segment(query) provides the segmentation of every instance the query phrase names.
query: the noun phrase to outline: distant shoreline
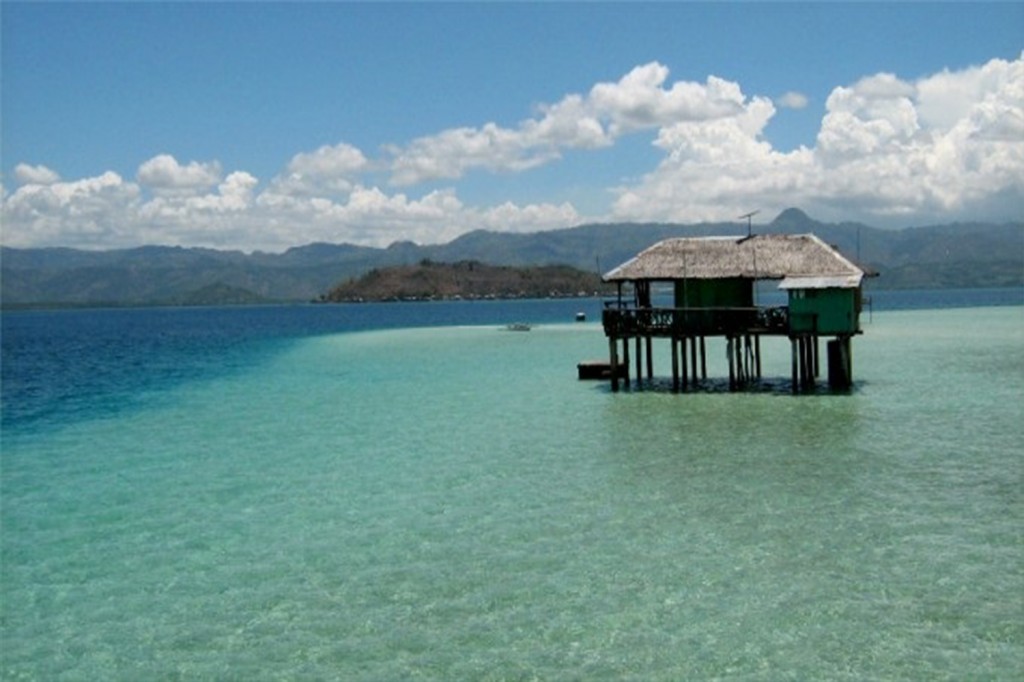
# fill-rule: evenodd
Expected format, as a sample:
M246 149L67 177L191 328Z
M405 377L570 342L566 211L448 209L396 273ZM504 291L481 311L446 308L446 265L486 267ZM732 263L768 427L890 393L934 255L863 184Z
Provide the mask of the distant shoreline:
M401 299L373 301L350 301L328 302L317 300L265 301L246 303L218 303L185 305L176 303L62 303L56 302L0 305L0 313L83 311L95 310L194 309L231 309L318 306L325 305L416 304L454 304L493 303L521 301L609 300L613 295L608 294L497 298ZM1024 285L1007 287L880 288L871 288L864 293L871 298L874 311L913 309L938 309L952 307L1024 306Z

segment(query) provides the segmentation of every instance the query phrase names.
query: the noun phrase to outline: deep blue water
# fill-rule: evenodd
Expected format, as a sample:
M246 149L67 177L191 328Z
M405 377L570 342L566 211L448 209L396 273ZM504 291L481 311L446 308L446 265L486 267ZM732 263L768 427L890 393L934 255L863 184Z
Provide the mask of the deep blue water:
M154 397L161 389L189 380L247 369L260 353L274 353L286 340L318 335L379 329L502 324L521 321L537 324L569 321L583 311L591 322L600 321L601 299L581 299L504 301L181 308L106 309L4 312L0 317L2 400L0 428L19 429L49 422L62 423L129 408ZM919 290L871 292L871 311L865 311L866 321L874 311L1012 305L1024 304L1024 289L978 289L974 290ZM784 304L784 296L774 292L762 298L764 304Z
M571 321L577 312L585 312L590 319L600 319L601 302L595 299L543 301L539 300L442 303L398 303L378 304L61 310L7 312L2 314L2 428L13 429L51 421L60 423L125 409L152 397L152 393L187 380L213 377L251 367L261 354L275 353L290 339L329 334L380 329L501 324L522 321L541 323Z

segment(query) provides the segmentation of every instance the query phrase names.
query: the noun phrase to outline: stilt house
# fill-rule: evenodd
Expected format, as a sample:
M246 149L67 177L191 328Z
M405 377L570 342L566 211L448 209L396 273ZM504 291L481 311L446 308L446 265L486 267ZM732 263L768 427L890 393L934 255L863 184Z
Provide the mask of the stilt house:
M620 376L629 384L629 340L635 341L636 377L640 381L645 348L648 379L652 374L652 337L670 337L672 344L673 389L677 390L706 377L706 337L725 337L729 361L730 389L761 378L760 343L763 336L789 337L792 348L793 392L813 387L818 373L818 345L820 337L835 337L828 345L829 384L836 388L849 388L852 378L850 338L861 332L862 281L867 273L813 234L732 237L675 238L659 242L604 275L604 280L618 284L618 299L607 304L603 313L604 330L609 341L612 388L618 390ZM777 280L779 288L788 293L788 305L765 307L755 305L755 284L762 280ZM652 284L668 284L672 290L672 307L652 306Z

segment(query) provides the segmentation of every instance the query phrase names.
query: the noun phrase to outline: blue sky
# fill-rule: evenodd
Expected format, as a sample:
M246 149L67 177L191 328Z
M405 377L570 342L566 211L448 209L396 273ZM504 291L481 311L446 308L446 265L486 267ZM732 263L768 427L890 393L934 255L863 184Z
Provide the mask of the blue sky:
M1018 220L1024 207L1024 4L526 3L179 3L2 3L2 100L3 244L17 246L62 245L105 248L157 243L277 250L314 241L385 245L396 240L445 241L474 228L528 232L590 222L727 220L754 208L771 214L793 204L826 221L856 220L891 227L957 219Z

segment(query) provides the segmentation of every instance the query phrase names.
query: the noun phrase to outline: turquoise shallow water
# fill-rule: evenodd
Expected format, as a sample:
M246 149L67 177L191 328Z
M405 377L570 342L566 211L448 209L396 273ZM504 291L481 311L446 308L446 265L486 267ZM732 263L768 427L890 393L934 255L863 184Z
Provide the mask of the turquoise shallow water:
M510 333L491 325L368 331L290 339L257 353L232 355L231 371L190 375L125 407L4 434L2 480L2 678L7 679L679 680L684 679L1020 679L1024 669L1024 307L876 312L854 345L854 393L792 397L783 389L736 395L717 390L681 395L651 389L611 394L606 384L575 381L575 362L608 352L599 324L542 324L529 333ZM766 374L788 377L788 343L766 342ZM711 372L725 374L724 351L713 345ZM667 349L658 347L655 370L668 374Z

